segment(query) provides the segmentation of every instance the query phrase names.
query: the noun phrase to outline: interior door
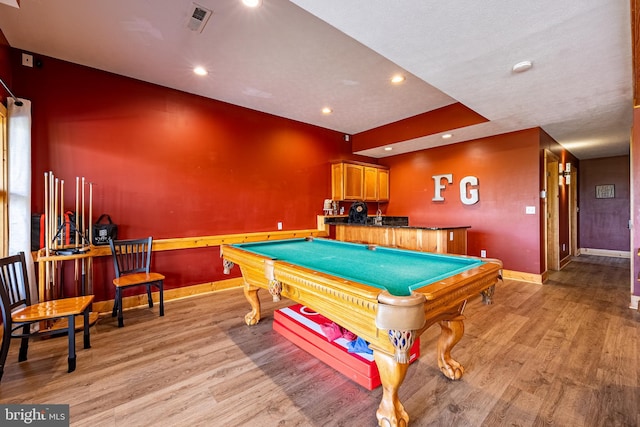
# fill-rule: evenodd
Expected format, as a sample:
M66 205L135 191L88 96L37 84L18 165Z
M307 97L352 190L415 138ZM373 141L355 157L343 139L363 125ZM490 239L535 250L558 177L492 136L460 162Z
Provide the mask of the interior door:
M545 151L546 201L545 217L546 223L546 250L547 254L546 259L546 270L560 270L559 238L559 193L558 189L559 181L558 169L559 161L558 157L549 151Z
M578 249L577 235L578 223L578 199L577 195L578 181L577 179L578 175L578 169L572 165L570 177L569 208L569 221L570 243L570 256L579 256Z

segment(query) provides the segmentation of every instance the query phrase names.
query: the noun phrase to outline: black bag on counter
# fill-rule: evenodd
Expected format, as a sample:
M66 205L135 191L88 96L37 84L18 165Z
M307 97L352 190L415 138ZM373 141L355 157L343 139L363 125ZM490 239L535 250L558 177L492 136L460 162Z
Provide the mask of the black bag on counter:
M368 209L366 203L362 201L357 201L352 204L349 212L348 221L349 224L367 224Z
M117 224L114 224L108 214L102 214L98 219L96 223L92 225L92 240L94 245L109 245L109 239L117 240L118 228ZM108 223L101 223L105 217L108 221Z

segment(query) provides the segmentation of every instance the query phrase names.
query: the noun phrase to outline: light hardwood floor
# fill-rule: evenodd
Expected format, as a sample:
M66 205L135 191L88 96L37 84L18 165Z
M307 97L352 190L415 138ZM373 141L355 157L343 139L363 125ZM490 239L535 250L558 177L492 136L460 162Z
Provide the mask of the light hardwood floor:
M253 328L244 325L243 316L250 309L240 289L166 303L166 317L158 318L157 307L131 310L125 313L125 327L120 330L112 317L101 318L92 329L92 349L82 350L80 337L76 372L66 373L66 338L56 338L30 343L29 361L17 364L18 341L13 342L0 391L0 403L70 403L71 426L376 426L375 411L381 399L381 390L368 391L307 354L272 330L273 309L287 305L287 300L274 305L266 292L262 290L263 320ZM507 280L497 286L493 306L482 305L479 297L470 300L466 310L465 336L453 350L453 356L467 368L461 381L450 381L440 374L435 359L435 340L440 329L435 325L422 336L420 360L411 366L399 394L409 414L411 426L640 426L640 313L629 308L629 259L580 256L542 285Z

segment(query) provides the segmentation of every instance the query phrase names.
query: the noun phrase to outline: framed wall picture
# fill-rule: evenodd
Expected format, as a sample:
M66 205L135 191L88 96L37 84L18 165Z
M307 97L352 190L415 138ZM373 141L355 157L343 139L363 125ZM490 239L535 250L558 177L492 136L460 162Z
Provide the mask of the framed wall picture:
M615 185L611 184L608 184L604 185L596 185L595 188L596 199L611 198L615 198Z

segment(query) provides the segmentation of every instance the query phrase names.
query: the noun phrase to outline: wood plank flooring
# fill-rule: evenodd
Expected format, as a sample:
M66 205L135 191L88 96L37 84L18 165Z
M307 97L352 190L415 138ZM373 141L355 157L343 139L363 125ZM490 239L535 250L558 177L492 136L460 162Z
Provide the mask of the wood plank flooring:
M72 426L376 426L375 412L381 398L381 390L368 391L307 354L272 330L273 309L289 305L288 300L273 304L268 293L262 290L263 320L255 327L247 327L242 320L249 307L240 289L167 302L165 318L157 317L157 307L127 310L123 330L112 317L101 318L92 329L92 349L84 350L78 335L77 371L66 373L66 337L31 342L28 362L17 363L18 340L13 342L0 389L1 403L69 403ZM440 329L434 326L422 336L420 361L412 364L399 394L410 416L410 426L640 426L640 313L629 308L629 259L580 256L542 285L507 280L497 286L493 305L483 306L479 297L470 300L466 309L465 336L453 350L453 356L466 367L461 381L450 381L440 374L435 358L435 341Z

